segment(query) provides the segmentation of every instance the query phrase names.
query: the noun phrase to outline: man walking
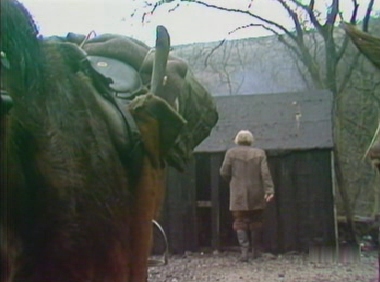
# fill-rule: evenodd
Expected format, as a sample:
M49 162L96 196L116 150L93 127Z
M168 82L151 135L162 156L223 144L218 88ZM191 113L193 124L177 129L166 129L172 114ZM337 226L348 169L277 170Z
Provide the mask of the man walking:
M246 130L242 130L236 136L235 141L236 147L229 149L226 153L224 161L220 171L221 176L229 182L230 190L230 210L234 219L233 228L236 231L241 250L241 256L239 260L247 263L249 247L251 245L253 258L257 258L261 256L261 239L263 216L263 211L266 205L274 196L274 185L267 165L266 154L262 149L251 147L254 141L252 133ZM251 243L249 241L248 231L250 231L251 239Z

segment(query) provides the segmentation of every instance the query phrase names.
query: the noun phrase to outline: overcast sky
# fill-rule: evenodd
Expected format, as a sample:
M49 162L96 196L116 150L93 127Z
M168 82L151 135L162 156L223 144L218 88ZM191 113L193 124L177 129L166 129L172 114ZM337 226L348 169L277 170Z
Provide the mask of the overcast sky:
M86 34L93 30L98 34L107 33L113 33L129 35L139 39L150 45L154 45L155 27L160 23L167 27L171 36L172 45L186 44L196 42L218 41L226 38L230 39L270 35L267 31L257 27L241 30L230 35L228 33L240 26L252 23L252 18L248 16L243 16L205 8L199 5L183 3L173 12L167 11L175 6L177 2L157 8L154 14L147 17L143 24L141 20L144 2L152 2L140 0L21 0L34 17L40 29L40 33L44 35L65 35L69 32L74 32ZM253 0L253 5L249 10L259 15L276 21L286 26L291 26L291 22L286 13L274 0ZM250 0L212 0L206 2L212 2L219 5L243 9L247 9ZM345 18L349 19L352 8L352 0L341 0L341 6ZM361 7L359 15L363 17L368 0L359 0ZM324 3L332 1L316 0L320 8L325 11ZM375 11L380 11L380 0L375 0ZM131 15L137 8L137 12L132 18Z

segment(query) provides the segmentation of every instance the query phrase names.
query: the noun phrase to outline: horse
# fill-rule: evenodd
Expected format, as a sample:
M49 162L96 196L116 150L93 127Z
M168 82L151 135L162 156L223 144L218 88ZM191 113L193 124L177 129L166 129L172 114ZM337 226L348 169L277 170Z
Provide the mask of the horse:
M119 105L103 90L108 89L105 77L95 73L86 60L82 49L73 43L49 41L38 35L38 30L31 15L18 0L1 0L1 87L2 91L1 108L1 226L1 262L2 282L41 282L45 281L64 282L106 281L119 282L142 282L147 280L147 258L151 249L152 221L157 215L165 191L166 159L168 153L175 145L187 122L165 99L150 92L134 98L129 104ZM3 98L5 92L13 101L10 109L8 98Z

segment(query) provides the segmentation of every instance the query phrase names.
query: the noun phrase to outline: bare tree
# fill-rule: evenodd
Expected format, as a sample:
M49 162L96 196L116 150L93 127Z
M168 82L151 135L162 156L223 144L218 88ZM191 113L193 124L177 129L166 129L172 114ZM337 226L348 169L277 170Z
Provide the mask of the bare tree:
M279 41L286 46L296 60L301 76L305 78L304 68L308 73L313 87L319 89L328 89L333 93L334 99L334 122L334 151L335 159L334 166L338 188L343 201L345 213L347 218L350 240L356 242L355 227L351 202L347 189L347 184L342 170L341 126L343 111L338 99L350 80L354 67L358 62L359 56L358 52L350 58L349 67L344 68L343 73L339 73L338 80L338 66L346 52L350 40L345 34L343 39L337 40L335 30L338 21L342 16L339 5L341 1L337 0L331 0L331 4L324 12L324 16L316 9L314 0L309 0L309 4L303 4L307 1L295 0L275 0L286 12L295 26L291 29L280 24L274 20L262 17L253 11L253 0L249 4L245 10L220 6L197 0L183 0L179 2L189 2L209 8L237 14L250 16L256 22L260 20L260 24L254 23L244 26L235 27L237 30L258 25L270 31L277 36ZM367 32L374 0L370 0L366 9L366 15L362 23L362 29ZM359 0L352 0L353 7L349 23L357 24L357 17L359 6ZM320 42L323 47L323 59L321 64L320 57L316 55L317 41L316 37L321 38ZM161 0L151 5L150 12L154 12L157 7L175 1L173 0ZM223 41L218 46L223 45Z

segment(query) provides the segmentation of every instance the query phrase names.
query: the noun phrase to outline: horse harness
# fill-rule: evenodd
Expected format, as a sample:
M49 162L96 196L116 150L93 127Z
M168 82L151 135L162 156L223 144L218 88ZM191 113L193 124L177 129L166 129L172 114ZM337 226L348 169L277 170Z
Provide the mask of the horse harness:
M98 56L89 56L85 55L81 62L81 68L88 76L92 78L93 84L103 98L111 103L121 115L127 130L129 140L127 148L122 148L119 152L125 165L132 165L133 170L138 171L141 165L143 150L142 140L140 131L135 122L130 112L126 107L135 97L143 92L143 86L140 75L134 68L127 64L117 60L110 58Z
M88 56L78 45L77 47L83 55L79 64L80 68L79 71L82 71L92 79L92 83L99 93L102 99L105 99L111 103L120 114L127 132L128 144L127 148L118 148L121 159L124 165L130 166L132 170L131 174L136 175L140 168L142 163L143 147L141 135L140 131L135 122L130 112L125 108L132 100L136 96L144 93L144 87L139 73L131 66L123 62L110 58L98 56ZM13 105L12 99L6 90L1 89L1 116L7 114ZM5 53L1 51L1 64L4 69L9 69L10 65Z

